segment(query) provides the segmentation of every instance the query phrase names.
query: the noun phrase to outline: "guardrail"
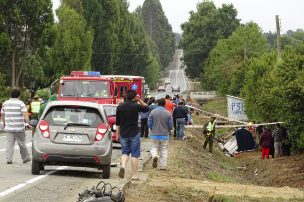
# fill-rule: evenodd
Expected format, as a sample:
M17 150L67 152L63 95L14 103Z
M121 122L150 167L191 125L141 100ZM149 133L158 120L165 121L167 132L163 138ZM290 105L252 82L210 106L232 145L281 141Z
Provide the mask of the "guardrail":
M191 98L198 100L198 101L202 100L205 101L203 100L208 100L212 99L216 97L216 92L214 91L203 91L199 92L191 92L190 94Z

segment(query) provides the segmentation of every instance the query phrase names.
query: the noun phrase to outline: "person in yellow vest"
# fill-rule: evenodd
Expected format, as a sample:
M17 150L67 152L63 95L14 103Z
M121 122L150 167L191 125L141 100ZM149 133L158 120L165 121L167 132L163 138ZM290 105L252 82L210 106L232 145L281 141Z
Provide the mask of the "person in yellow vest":
M38 115L40 108L42 104L42 103L38 95L35 95L33 99L28 108L28 112L31 113L31 117L29 118L34 119L38 119Z
M215 116L211 116L211 118L209 122L208 122L204 125L204 129L203 132L206 138L204 144L203 143L203 148L206 149L208 142L209 144L209 152L212 153L213 145L213 139L215 135L215 121L216 117Z
M32 101L29 105L28 110L29 115L30 113L30 119L33 120L35 119L38 120L38 116L40 108L42 104L42 102L38 95L35 95ZM35 132L35 128L33 126L32 130L32 134L33 136Z

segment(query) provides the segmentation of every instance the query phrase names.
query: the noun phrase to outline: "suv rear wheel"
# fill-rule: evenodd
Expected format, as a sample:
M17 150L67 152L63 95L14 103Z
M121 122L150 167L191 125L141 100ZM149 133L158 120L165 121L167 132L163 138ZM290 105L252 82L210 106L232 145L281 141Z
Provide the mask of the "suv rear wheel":
M40 173L41 164L38 162L34 160L32 160L32 169L31 167L32 174L37 175L41 174Z
M111 164L108 165L104 166L103 165L103 170L102 175L103 179L109 179L110 178L111 168Z

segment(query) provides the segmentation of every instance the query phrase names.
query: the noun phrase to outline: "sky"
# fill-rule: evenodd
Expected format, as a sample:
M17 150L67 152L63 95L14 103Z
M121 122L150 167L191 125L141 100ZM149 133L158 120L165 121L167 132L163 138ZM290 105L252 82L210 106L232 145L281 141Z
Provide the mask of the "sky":
M218 8L224 3L232 3L237 10L238 14L237 18L241 19L241 22L244 23L252 21L257 23L261 27L264 32L270 31L275 32L275 15L279 15L281 22L281 32L284 33L289 30L295 30L299 28L304 29L304 14L303 10L304 6L304 0L212 0ZM172 26L174 32L182 33L180 25L189 20L189 11L196 11L196 4L204 0L160 0L164 11L169 21ZM134 11L138 6L143 4L144 0L128 0L130 5L129 7L129 11ZM53 0L53 8L55 9L60 5L60 0Z

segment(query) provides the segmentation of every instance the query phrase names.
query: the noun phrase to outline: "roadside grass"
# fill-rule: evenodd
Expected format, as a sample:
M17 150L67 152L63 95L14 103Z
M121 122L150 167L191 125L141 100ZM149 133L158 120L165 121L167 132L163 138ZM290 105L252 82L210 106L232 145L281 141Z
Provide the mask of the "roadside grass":
M209 180L212 180L218 182L231 182L233 181L229 176L221 174L217 172L209 172L207 176ZM220 166L222 167L221 164Z
M214 99L209 101L205 104L203 105L203 109L206 111L213 113L219 114L226 117L228 116L227 111L227 101L226 97L217 97Z

